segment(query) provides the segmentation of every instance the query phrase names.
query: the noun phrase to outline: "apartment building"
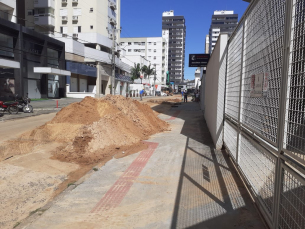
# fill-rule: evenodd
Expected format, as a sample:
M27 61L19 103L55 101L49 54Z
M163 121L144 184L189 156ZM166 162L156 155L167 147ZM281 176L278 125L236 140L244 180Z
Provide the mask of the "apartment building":
M164 61L167 57L165 51L168 45L165 39L161 37L144 37L140 38L120 38L120 45L124 50L124 54L121 58L123 62L133 66L135 62L136 63L140 63L141 66L146 65L151 65L152 68L156 67L156 85L162 84L166 84L166 79L167 65L165 65ZM154 83L154 76L148 76L144 75L144 81L151 85L155 84Z
M162 36L168 43L168 49L164 52L166 52L168 57L165 63L168 67L169 75L171 84L178 84L184 80L184 67L185 53L185 49L186 29L184 16L175 16L173 10L162 13Z
M212 20L211 25L209 31L209 53L211 54L215 46L220 33L226 33L230 36L235 29L238 23L238 14L234 14L234 11L230 11L222 10L220 11L214 11L214 13L212 16Z
M24 10L25 26L36 31L49 35L65 43L66 47L66 51L65 55L67 68L71 71L71 77L67 76L67 96L72 97L99 96L102 94L109 94L113 90L118 94L122 94L127 88L126 83L132 81L123 82L120 80L127 79L130 71L130 66L120 61L119 57L119 50L115 49L115 60L116 65L115 72L115 84L112 86L112 63L111 65L113 41L114 39L116 48L120 35L120 17L120 0L92 0L88 1L84 0L17 0L20 5Z

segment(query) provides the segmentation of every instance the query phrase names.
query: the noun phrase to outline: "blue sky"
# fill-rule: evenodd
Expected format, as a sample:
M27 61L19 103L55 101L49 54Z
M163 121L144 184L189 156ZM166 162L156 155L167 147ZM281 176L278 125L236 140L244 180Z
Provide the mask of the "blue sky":
M175 16L183 15L185 18L187 30L186 31L186 44L185 67L185 79L194 79L194 72L196 68L188 68L188 58L190 53L203 53L205 49L205 37L208 33L211 21L211 17L215 9L216 10L234 10L234 13L237 13L240 19L249 4L241 0L121 0L121 24L122 28L121 37L162 37L162 13L165 11L174 10Z

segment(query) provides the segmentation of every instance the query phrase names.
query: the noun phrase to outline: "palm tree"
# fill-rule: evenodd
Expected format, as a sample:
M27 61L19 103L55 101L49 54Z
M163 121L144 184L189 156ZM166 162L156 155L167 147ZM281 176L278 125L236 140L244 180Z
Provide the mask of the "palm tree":
M155 69L150 67L152 66L150 65L147 67L145 64L142 68L142 73L143 71L146 75L147 73L148 79L150 75L154 75L155 73Z
M139 64L134 63L134 67L131 68L131 72L132 78L131 78L134 82L134 80L139 78L141 74L141 69L142 71L140 64L138 63Z

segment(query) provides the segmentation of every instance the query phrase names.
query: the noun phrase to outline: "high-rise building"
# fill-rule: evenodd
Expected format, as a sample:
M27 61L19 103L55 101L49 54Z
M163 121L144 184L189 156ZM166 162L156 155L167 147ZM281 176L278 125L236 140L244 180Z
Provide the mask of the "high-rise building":
M209 35L206 35L205 44L205 53L207 54L211 53L209 51Z
M211 25L209 31L209 53L213 53L212 52L215 46L220 33L226 33L230 36L238 23L238 14L234 14L234 11L229 11L223 10L221 11L214 11L214 13L212 16L212 20Z
M174 84L178 84L184 80L184 69L185 49L185 45L186 31L185 20L184 16L174 16L174 10L162 13L162 36L168 43L168 48L164 50L168 57L166 60L164 57L164 64L168 66L168 70L170 79L170 82L174 82Z
M136 63L140 63L143 67L143 65L151 65L152 68L156 67L156 84L166 84L166 77L167 67L163 62L166 57L165 51L168 45L165 39L161 37L147 37L131 38L120 38L120 46L124 49L124 53L122 57L122 61L128 64L133 66L135 62ZM146 79L151 85L154 84L154 76L150 76Z

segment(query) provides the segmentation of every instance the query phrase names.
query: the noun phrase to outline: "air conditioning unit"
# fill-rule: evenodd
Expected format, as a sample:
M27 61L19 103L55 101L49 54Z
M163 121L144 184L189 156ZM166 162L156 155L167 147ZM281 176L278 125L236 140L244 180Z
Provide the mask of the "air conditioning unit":
M114 19L110 18L110 24L116 25L116 21Z
M116 10L116 4L112 2L110 2L110 8L114 10Z
M78 38L78 34L76 33L77 34L73 34L73 38L77 39Z
M62 21L68 21L68 17L66 16L62 16Z
M78 21L78 16L72 16L72 21Z

